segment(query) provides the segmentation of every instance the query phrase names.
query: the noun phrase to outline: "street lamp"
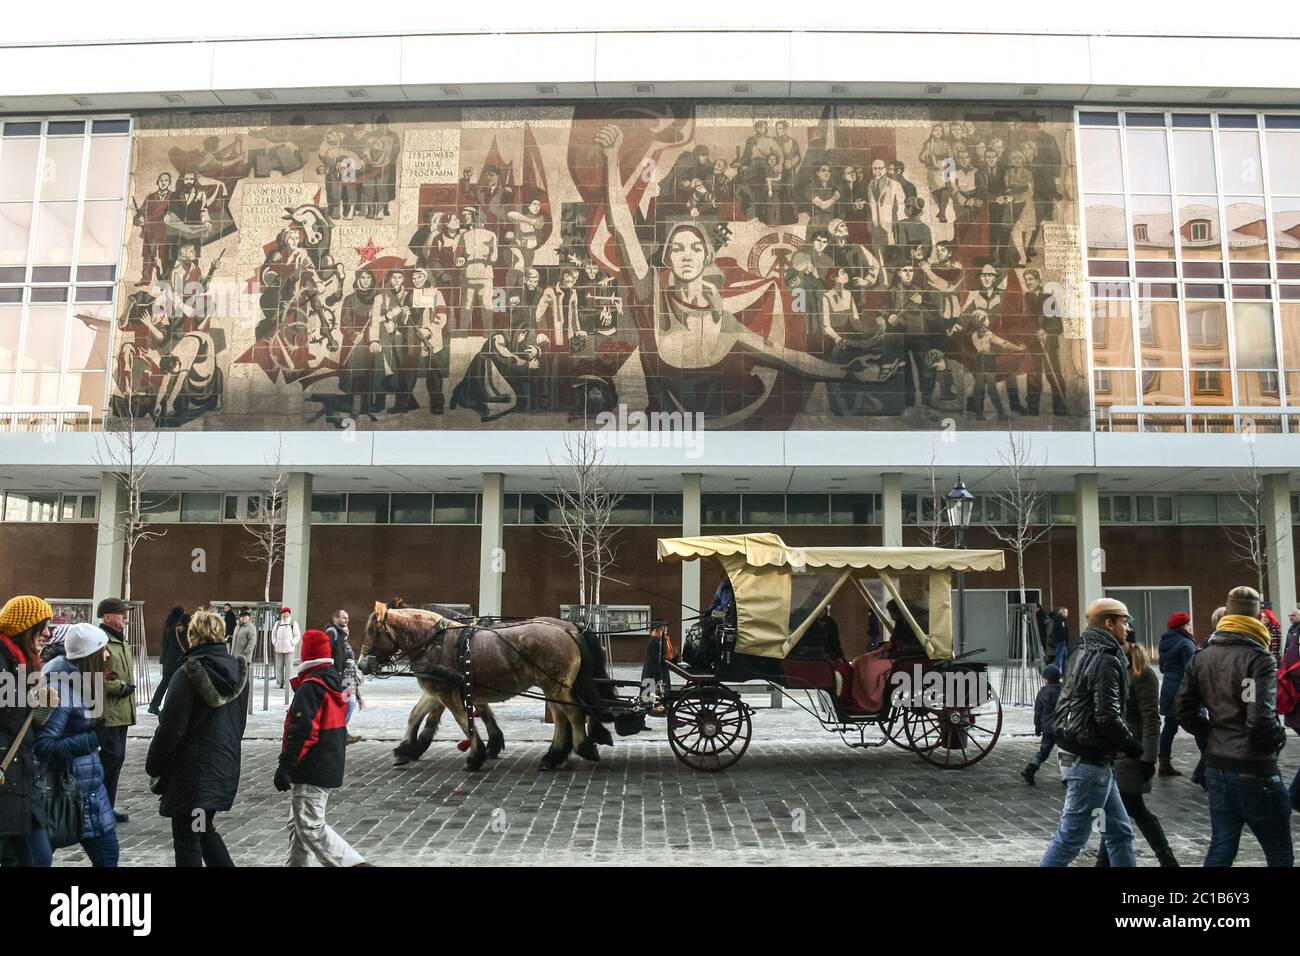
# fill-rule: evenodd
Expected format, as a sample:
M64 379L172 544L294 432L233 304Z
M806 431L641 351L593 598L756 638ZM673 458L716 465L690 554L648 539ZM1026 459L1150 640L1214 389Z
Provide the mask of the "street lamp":
M945 497L945 513L949 526L953 529L957 548L962 547L965 531L969 526L973 513L975 498L958 475L956 483ZM964 652L966 643L965 639L966 617L964 578L964 570L958 570L958 593L959 619L957 655Z

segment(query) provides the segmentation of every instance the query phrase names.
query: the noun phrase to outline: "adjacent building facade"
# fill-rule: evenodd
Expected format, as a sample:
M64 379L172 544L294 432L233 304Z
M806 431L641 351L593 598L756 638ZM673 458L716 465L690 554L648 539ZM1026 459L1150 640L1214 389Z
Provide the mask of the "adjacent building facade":
M1151 636L1180 608L1202 625L1232 585L1258 582L1281 617L1296 602L1293 481L1300 443L1300 88L1284 76L1291 40L854 33L727 34L728 49L751 40L765 56L703 66L713 34L583 34L321 38L149 45L152 60L176 58L172 74L135 70L132 43L76 48L0 48L0 301L0 592L36 591L74 606L122 589L128 492L113 475L142 462L149 537L131 548L131 591L158 620L174 604L262 601L267 581L246 526L275 488L286 524L284 563L271 570L270 596L314 624L342 605L361 617L376 599L466 606L484 614L553 614L578 600L577 570L554 530L553 481L566 471L574 431L591 431L618 491L616 555L601 593L629 621L690 618L717 582L654 561L655 538L712 531L777 530L792 544L952 544L934 505L960 475L980 498L967 545L1000 547L1016 517L1015 473L1041 493L1022 567L1030 602L1076 609L1106 592L1125 598ZM1005 656L1005 608L1019 600L1017 554L1003 573L971 580L971 644ZM866 639L862 622L844 618L847 647ZM490 69L467 49L511 50ZM21 71L40 56L48 88Z

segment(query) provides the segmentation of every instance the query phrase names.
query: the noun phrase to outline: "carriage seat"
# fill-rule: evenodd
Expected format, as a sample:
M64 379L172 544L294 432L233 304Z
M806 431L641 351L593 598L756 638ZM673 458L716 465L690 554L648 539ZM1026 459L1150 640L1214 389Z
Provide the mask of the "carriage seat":
M842 697L843 705L848 712L860 714L878 713L887 707L888 677L893 665L885 647L861 654L851 662L852 678Z

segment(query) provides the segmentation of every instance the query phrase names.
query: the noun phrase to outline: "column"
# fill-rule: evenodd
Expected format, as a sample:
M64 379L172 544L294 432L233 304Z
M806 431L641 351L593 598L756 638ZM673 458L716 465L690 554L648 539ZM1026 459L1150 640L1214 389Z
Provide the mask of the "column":
M485 473L482 477L483 483L478 605L476 609L478 616L500 616L502 612L503 579L506 567L503 538L504 520L504 475L499 473Z
M1078 593L1077 598L1078 606L1071 611L1081 630L1084 626L1084 613L1090 602L1104 596L1103 575L1105 568L1105 556L1101 547L1098 488L1098 476L1094 474L1079 474L1074 477L1077 507L1076 550Z
M302 472L290 472L286 494L282 597L283 605L291 608L293 616L304 632L314 626L309 615L308 595L310 572L311 523L313 475Z
M123 597L123 578L125 547L125 523L126 493L114 473L102 473L100 479L96 552L92 596L92 614L100 601L109 597Z
M903 547L903 534L902 473L887 473L883 475L883 535L882 542L884 547Z
M1296 572L1293 545L1293 527L1287 474L1264 475L1262 521L1266 536L1268 569L1266 597L1286 632L1287 625L1287 613L1296 606Z
M701 566L699 561L681 561L681 627L676 645L680 647L686 633L696 616L696 611L691 609L698 608L700 603ZM701 532L701 475L697 473L687 473L682 476L683 487L682 500L682 537L700 536Z

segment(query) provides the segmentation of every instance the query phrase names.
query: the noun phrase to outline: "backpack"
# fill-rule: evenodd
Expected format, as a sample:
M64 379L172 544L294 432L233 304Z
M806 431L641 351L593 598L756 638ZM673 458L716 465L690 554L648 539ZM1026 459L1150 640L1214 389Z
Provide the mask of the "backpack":
M1300 709L1300 690L1296 689L1300 681L1300 661L1296 661L1278 674L1278 682L1276 710L1279 715L1288 715Z

